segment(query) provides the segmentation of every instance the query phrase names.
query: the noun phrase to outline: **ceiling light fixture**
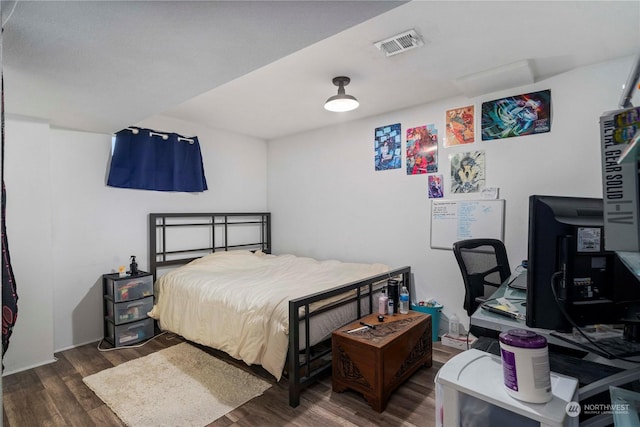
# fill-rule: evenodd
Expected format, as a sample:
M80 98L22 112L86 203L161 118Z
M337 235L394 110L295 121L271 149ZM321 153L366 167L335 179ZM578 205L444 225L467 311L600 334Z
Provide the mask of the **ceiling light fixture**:
M332 79L334 85L338 86L338 94L331 97L325 102L324 108L329 111L336 112L346 112L358 108L359 104L358 100L353 96L346 94L344 87L350 83L350 77L339 76Z

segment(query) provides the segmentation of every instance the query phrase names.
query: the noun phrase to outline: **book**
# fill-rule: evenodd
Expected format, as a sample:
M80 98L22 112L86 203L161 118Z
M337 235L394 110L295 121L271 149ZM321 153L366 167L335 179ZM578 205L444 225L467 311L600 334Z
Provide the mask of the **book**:
M638 213L640 209L639 201L638 158L637 153L638 139L633 137L627 141L627 137L637 132L637 124L640 120L640 107L634 107L604 113L600 118L600 130L601 136L603 195L604 208L605 250L618 251L640 252L640 231ZM628 160L620 162L623 152Z

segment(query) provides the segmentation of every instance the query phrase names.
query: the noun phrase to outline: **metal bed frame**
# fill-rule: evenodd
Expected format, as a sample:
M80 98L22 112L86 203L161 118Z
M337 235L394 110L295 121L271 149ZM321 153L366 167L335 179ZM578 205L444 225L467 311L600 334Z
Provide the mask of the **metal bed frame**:
M157 269L164 267L173 267L186 264L208 253L238 249L259 250L266 253L271 253L271 218L270 213L150 213L149 218L149 259L150 271L153 275L154 281L157 277ZM193 248L169 249L168 242L167 230L182 227L205 227L210 237L208 246ZM259 226L260 230L257 241L245 241L232 243L230 232L231 227Z
M208 253L241 249L252 250L260 250L266 253L271 253L271 213L253 213L153 213L149 215L149 265L155 281L159 268L183 265ZM331 289L289 301L289 347L285 374L289 384L289 404L293 407L299 406L301 390L331 372L331 354L330 337L320 345L312 346L310 340L310 324L313 318L319 315L348 304L356 303L356 317L350 320L356 320L374 311L374 297L380 290L379 282L399 278L409 288L411 269L408 265L388 272L335 287ZM168 247L167 231L177 227L204 227L209 235L210 244L203 247L172 249ZM259 229L255 240L243 241L235 241L231 231L239 227L251 227ZM355 295L310 312L311 304L349 292L354 290ZM304 332L304 340L301 344L301 327Z

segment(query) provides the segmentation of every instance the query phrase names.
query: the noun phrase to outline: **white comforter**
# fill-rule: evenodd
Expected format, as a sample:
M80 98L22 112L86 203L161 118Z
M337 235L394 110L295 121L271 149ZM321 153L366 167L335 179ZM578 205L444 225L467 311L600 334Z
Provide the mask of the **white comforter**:
M282 374L288 350L288 300L294 299L388 271L388 266L381 264L348 263L332 260L322 261L291 255L270 255L245 251L230 251L211 254L170 272L158 279L155 285L156 303L149 315L158 320L161 329L176 333L192 341L224 351L233 357L244 361L248 364L259 364L279 380Z

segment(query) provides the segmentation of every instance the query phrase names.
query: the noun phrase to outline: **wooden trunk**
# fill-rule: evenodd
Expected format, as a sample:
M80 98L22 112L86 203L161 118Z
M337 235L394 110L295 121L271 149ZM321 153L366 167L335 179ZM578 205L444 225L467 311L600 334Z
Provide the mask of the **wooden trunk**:
M377 314L369 315L332 333L332 386L334 392L342 392L349 388L361 393L374 410L380 412L384 410L392 392L422 366L430 367L432 363L432 354L431 315L410 311L408 314L385 315L384 321L379 323ZM375 330L368 328L350 333L346 332L362 326L360 322L375 326Z

